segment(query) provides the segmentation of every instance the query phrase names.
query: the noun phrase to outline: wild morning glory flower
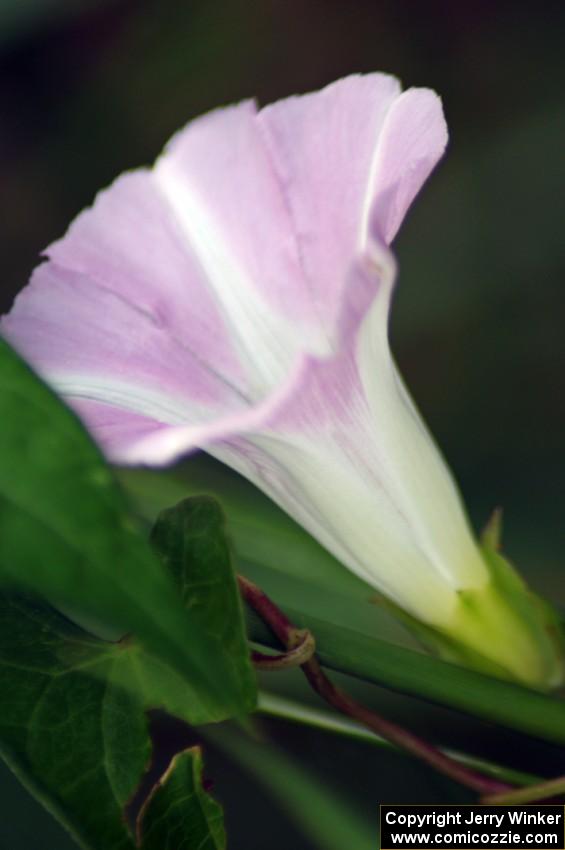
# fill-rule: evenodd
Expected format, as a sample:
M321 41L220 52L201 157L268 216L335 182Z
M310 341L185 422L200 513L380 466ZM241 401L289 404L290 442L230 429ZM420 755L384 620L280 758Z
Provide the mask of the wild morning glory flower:
M80 414L113 462L162 465L200 447L239 471L267 493L348 567L380 592L454 656L542 687L560 680L560 664L543 619L523 588L509 592L472 536L454 483L400 378L388 347L387 324L396 265L389 246L415 196L445 149L447 134L439 98L426 88L402 91L393 76L373 74L345 78L317 93L286 99L259 111L252 100L207 114L176 134L154 167L124 174L74 221L65 237L52 245L2 326L3 333Z

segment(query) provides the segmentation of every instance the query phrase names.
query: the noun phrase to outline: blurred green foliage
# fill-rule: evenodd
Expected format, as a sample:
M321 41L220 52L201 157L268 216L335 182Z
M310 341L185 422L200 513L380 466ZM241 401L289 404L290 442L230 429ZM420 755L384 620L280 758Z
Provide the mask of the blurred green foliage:
M256 94L261 102L317 87L351 71L381 69L400 75L406 85L431 85L442 94L451 130L449 153L413 210L397 243L401 271L392 328L395 351L410 388L457 475L476 526L485 521L493 505L503 504L506 514L505 547L539 592L565 604L562 540L562 496L565 480L563 377L565 362L565 285L565 244L561 232L565 216L564 103L565 69L562 46L565 7L555 2L467 0L416 4L402 0L86 0L4 0L0 6L0 184L2 188L2 277L0 307L5 310L28 276L43 247L62 234L70 219L123 169L151 161L172 132L196 114L221 104ZM384 794L392 800L410 792L417 802L451 793L439 779L437 788L415 765L410 771L392 755L368 754L357 743L341 742L333 748L315 733L286 729L285 744L332 784L341 784L368 807ZM258 848L291 846L312 850L312 842L293 833L277 810L262 798L256 837L242 839L254 791L238 781L239 796L229 789L228 823L235 831L234 847ZM445 738L457 732L458 723L372 691L372 700ZM21 799L21 843L14 839L18 827L0 824L0 847L29 847L29 803ZM519 747L523 765L551 772L553 753L534 749L525 742ZM496 737L496 745L518 754L511 738ZM476 746L494 743L488 729L479 727L480 737Z

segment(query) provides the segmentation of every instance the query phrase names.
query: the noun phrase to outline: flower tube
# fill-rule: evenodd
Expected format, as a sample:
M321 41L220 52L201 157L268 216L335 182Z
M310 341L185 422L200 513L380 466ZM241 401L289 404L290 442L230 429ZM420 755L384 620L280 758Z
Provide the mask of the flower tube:
M125 173L74 221L65 237L51 246L1 327L4 335L76 410L115 463L165 465L196 449L203 449L239 471L269 495L349 568L381 593L423 637L450 658L544 689L562 681L561 654L552 630L552 617L496 552L475 542L452 478L405 388L389 350L387 326L396 265L389 247L412 201L445 149L447 134L439 97L425 88L402 91L394 78L381 74L347 77L316 93L287 99L259 110L252 100L207 114L176 134L153 168Z

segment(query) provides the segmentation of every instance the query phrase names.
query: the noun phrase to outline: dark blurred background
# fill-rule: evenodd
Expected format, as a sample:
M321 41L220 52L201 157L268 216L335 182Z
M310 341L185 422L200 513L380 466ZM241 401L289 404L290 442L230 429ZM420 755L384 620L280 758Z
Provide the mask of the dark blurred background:
M565 4L540 2L356 0L164 0L0 0L0 180L2 203L0 309L5 310L25 282L43 247L62 233L73 216L122 170L152 161L171 133L192 117L215 106L255 95L263 103L293 93L317 88L352 71L384 70L398 75L406 85L430 85L442 95L451 132L449 153L413 209L397 243L401 274L393 318L394 348L407 382L458 478L477 527L496 504L505 506L507 550L540 591L565 605L562 514L565 479L563 372L565 365L565 241L561 235L565 218ZM341 743L329 759L326 738L279 730L291 750L304 752L311 768L324 776L345 771L360 787L374 771L398 771L389 798L407 781L406 765L372 751L357 781L352 767L364 752ZM232 848L325 847L295 833L280 809L271 811L261 795L256 802L276 826L252 838L236 824L247 824L254 792L241 789L241 806L232 800L228 818L239 836ZM0 847L65 847L56 829L50 846L48 825L40 843L30 839L40 822L23 814L0 826ZM414 769L414 800L424 802L430 779ZM18 794L8 782L5 801ZM368 805L374 790L367 786L364 805Z

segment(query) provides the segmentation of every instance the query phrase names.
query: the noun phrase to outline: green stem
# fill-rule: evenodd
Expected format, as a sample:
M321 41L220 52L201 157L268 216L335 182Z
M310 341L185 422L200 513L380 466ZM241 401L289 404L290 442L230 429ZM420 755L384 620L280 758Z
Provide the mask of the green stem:
M401 751L383 737L371 732L357 722L324 710L305 705L271 693L259 692L258 711L263 714L354 739L384 748ZM538 776L497 764L448 748L441 748L443 753L461 764L479 771L484 774L516 785L524 786L542 782Z
M376 827L373 815L369 818L342 794L333 791L330 783L313 773L303 763L299 766L283 751L263 739L258 740L232 724L222 723L200 727L200 734L214 746L222 751L260 784L262 789L271 794L281 808L310 840L309 846L331 850L343 850L348 847L357 850L376 850ZM263 842L256 834L254 847L269 847L268 835ZM259 823L253 826L256 831L260 828Z
M313 617L304 617L298 612L289 609L288 614L300 625L308 628L315 635L318 658L327 669L370 682L385 688L450 708L539 738L563 746L565 742L565 700L545 695L511 683L496 679L419 652L356 632ZM278 646L259 617L249 617L249 631L251 639L266 646Z
M495 805L500 804L507 805L524 804L539 800L548 800L554 797L565 795L565 777L562 776L554 779L539 783L533 787L525 788L521 788L516 790L484 796L481 800L482 804Z

